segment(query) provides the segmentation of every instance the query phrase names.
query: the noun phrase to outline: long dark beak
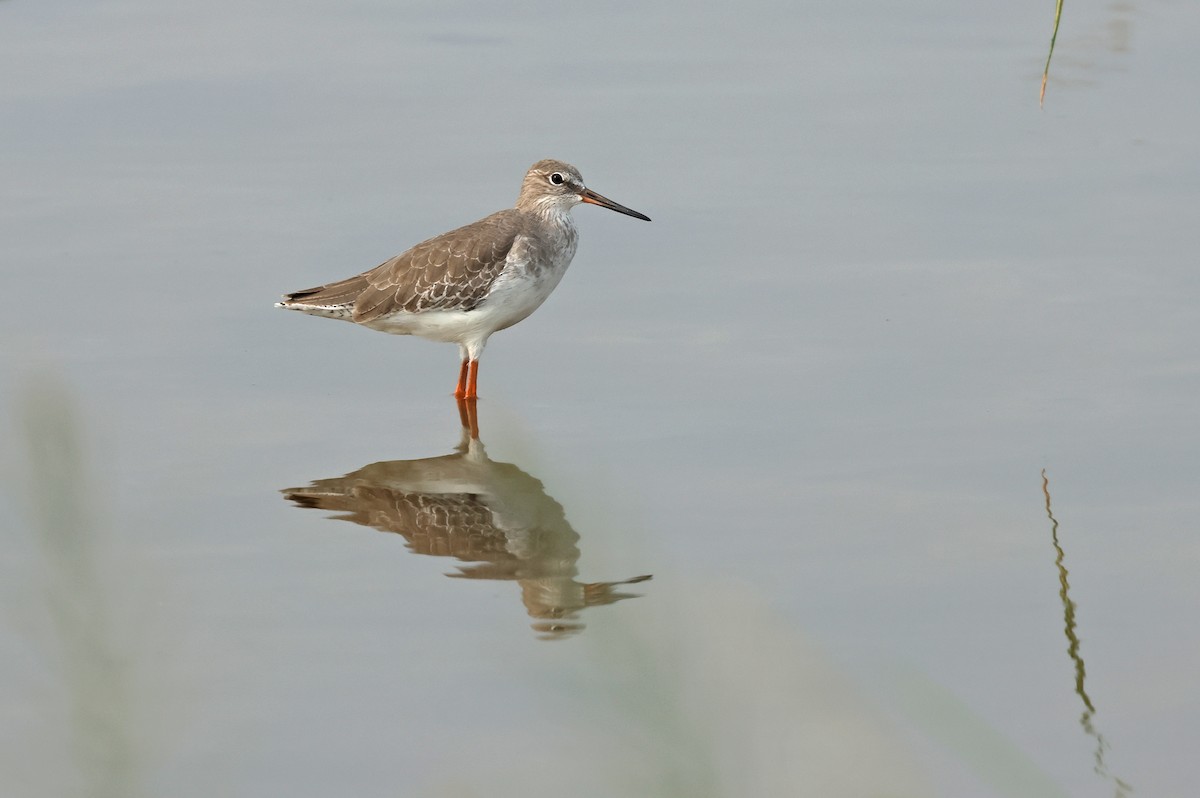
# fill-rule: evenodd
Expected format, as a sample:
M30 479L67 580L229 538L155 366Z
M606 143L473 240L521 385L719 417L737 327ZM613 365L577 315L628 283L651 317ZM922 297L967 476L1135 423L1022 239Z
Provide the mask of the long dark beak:
M597 205L627 215L646 221L651 221L650 217L619 204L589 189L585 188L580 195L582 202Z

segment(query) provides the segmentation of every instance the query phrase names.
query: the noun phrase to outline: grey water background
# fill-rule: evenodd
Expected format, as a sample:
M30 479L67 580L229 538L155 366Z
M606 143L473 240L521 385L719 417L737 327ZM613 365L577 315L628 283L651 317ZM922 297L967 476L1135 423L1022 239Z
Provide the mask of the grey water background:
M6 795L835 795L1192 795L1200 727L1200 547L1197 543L1200 360L1196 4L1165 1L1066 6L1044 111L1036 100L1054 4L745 3L725 7L624 4L27 2L0 2L0 266L10 299L0 317L1 529L0 785ZM543 641L513 582L446 578L461 562L412 553L401 538L289 505L278 492L379 463L448 456L459 439L455 349L271 309L278 294L359 272L424 238L511 204L526 166L544 156L578 164L591 187L654 218L650 225L588 206L576 210L581 250L558 292L530 320L493 338L481 367L480 427L489 456L536 479L575 532L580 582L654 575L620 603L582 610L577 633Z

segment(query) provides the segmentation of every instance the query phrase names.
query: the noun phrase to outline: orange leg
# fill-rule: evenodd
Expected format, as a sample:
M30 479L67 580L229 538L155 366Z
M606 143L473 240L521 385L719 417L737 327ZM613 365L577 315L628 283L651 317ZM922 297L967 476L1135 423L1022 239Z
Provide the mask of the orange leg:
M461 364L460 372L458 382L453 395L457 398L463 398L467 396L468 369L469 363L464 359Z
M478 397L477 384L479 365L479 360L471 360L469 364L469 377L465 397L469 399L474 399Z
M479 431L477 409L477 400L473 398L458 398L456 401L460 416L460 422L463 428L469 432L471 438L475 439L479 439Z
M468 402L464 398L458 397L456 399L456 403L459 413L461 426L465 429L470 429L470 420L468 408Z
M458 409L460 414L460 421L464 429L468 430L469 434L472 439L479 439L479 431L477 409L477 400L473 398L461 398L457 400Z

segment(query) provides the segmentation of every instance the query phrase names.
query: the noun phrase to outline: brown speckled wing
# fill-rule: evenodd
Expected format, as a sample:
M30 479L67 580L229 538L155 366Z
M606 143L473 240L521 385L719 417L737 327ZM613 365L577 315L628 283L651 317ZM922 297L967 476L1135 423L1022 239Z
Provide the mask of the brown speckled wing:
M361 274L341 281L290 293L285 296L285 304L309 305L328 308L351 307L357 298L368 286L366 274Z
M373 321L399 311L414 313L438 309L471 310L482 301L501 272L519 231L520 212L512 209L494 214L474 223L421 243L363 275L367 284L358 295L354 305L353 321L361 323Z
M284 490L285 497L301 506L337 512L335 518L402 535L413 551L422 554L454 557L467 562L496 562L514 560L514 555L508 551L506 534L494 526L492 511L479 496L468 493L431 493L409 492L348 477L316 481L311 487Z

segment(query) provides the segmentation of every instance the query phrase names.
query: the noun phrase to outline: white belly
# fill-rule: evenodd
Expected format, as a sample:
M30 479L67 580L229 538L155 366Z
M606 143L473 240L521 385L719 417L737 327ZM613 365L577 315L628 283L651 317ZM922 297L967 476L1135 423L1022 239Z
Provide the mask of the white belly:
M543 303L560 281L565 269L544 272L536 277L526 274L501 275L486 298L472 310L427 310L420 313L399 313L369 322L364 325L373 329L394 334L413 335L431 340L457 343L468 348L473 358L477 358L489 336L496 331L508 328L526 318Z

